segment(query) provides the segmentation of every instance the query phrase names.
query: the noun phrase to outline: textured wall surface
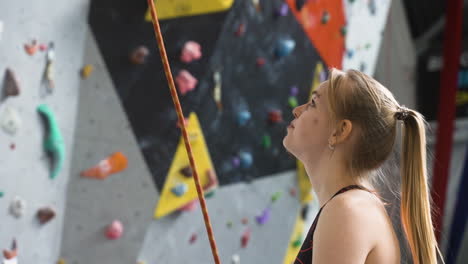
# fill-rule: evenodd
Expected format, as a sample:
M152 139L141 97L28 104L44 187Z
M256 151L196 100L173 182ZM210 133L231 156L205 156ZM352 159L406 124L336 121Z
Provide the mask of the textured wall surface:
M0 18L5 26L0 45L0 76L3 84L3 75L7 66L14 71L21 86L20 96L8 98L0 103L0 116L8 107L16 109L22 124L16 135L9 135L0 130L0 188L4 195L0 200L0 249L9 248L13 237L18 241L20 263L55 263L59 254L64 216L64 209L66 197L66 187L69 177L77 109L79 86L79 69L81 65L85 38L86 20L88 9L88 0L53 1L1 1L0 6ZM49 178L49 166L47 157L42 147L42 141L45 133L43 124L36 110L37 106L43 103L47 104L54 112L65 142L66 158L64 166L57 178L53 180ZM55 45L55 91L48 96L43 93L43 76L46 64L46 53L39 51L31 57L25 51L23 45L34 39L47 45L51 40ZM53 206L57 212L56 218L44 226L40 226L35 216L38 209L44 206ZM9 205L16 195L27 201L25 213L19 220L9 214ZM15 145L14 149L10 148L11 144Z

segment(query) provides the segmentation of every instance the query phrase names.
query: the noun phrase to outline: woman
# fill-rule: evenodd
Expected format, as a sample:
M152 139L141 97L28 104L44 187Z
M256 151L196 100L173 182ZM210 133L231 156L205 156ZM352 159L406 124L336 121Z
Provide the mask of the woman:
M402 149L401 175L402 179L401 194L401 220L412 254L414 264L437 264L437 243L433 229L426 171L426 154L425 125L424 119L418 112L399 106L392 93L375 80L359 71L351 70L344 72L331 68L329 79L321 84L314 92L311 101L292 110L295 118L288 127L288 132L283 141L285 148L304 164L320 205L320 209L298 254L295 263L306 264L353 264L364 263L395 264L400 263L400 250L397 237L383 203L372 191L372 172L379 168L390 155L396 140L397 125L401 123L404 130Z

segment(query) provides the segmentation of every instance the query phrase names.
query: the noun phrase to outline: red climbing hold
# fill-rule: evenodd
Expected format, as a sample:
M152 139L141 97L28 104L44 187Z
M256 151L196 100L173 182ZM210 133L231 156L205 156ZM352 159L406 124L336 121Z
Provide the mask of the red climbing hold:
M242 248L248 247L247 246L250 239L251 234L251 230L249 228L245 230L241 238L241 244Z
M179 91L182 95L184 95L188 92L194 90L198 82L198 80L194 77L186 70L181 70L175 80L176 83Z
M282 111L280 110L273 110L269 112L268 117L269 121L274 124L277 123L281 122L283 120L282 117Z
M238 37L240 37L244 35L246 31L246 24L244 23L240 23L237 28L235 32L235 35Z
M190 41L186 42L182 50L181 57L180 55L180 60L185 63L189 63L196 60L200 59L202 56L201 48L200 44L194 41Z
M37 217L39 221L41 224L45 224L51 220L55 217L56 213L54 209L50 207L46 207L39 209L37 213Z
M190 238L189 243L192 244L196 241L197 237L197 234L195 233L193 234L192 234Z
M106 237L111 240L115 240L120 238L122 236L123 232L123 225L119 220L115 220L107 227L106 232Z
M264 58L260 57L258 59L257 57L256 63L257 67L261 67L265 65L266 61Z
M24 46L26 53L31 56L33 55L37 52L38 48L39 48L36 40L32 40L31 43L26 43Z

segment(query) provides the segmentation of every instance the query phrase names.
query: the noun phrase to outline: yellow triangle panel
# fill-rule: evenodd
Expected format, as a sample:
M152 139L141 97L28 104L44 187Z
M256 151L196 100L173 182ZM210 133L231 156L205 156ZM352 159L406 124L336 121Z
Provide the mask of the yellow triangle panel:
M235 0L155 0L156 7L159 19L161 20L187 16L191 16L219 12L224 11L230 8ZM151 14L148 8L145 17L145 21L151 22L152 20Z
M290 264L294 263L297 255L302 245L302 243L304 239L304 237L302 237L305 225L304 221L302 218L301 214L301 210L300 210L297 216L295 225L293 229L283 263L284 264Z
M166 178L164 186L155 210L155 218L160 218L177 210L198 197L193 177L187 177L180 173L180 170L185 167L190 165L189 160L187 155L183 138L181 137L173 160ZM196 113L191 113L189 117L187 128L194 158L197 166L197 170L202 187L207 185L210 181L206 171L213 170L214 169L208 150ZM184 182L188 187L187 192L179 197L172 192L172 188Z

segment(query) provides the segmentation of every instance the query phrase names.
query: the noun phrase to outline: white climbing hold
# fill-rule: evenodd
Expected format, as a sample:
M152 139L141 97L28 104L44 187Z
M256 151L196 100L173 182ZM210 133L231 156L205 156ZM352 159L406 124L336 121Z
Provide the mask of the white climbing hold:
M4 25L3 21L0 21L0 40L2 40L2 36L4 29Z
M10 107L6 107L0 118L0 124L4 131L12 135L16 134L17 132L21 126L21 120L16 110Z
M26 201L17 196L13 199L13 200L10 205L10 213L17 218L19 218L24 215L26 208Z
M232 264L239 264L240 262L240 258L238 254L234 254L232 257Z

